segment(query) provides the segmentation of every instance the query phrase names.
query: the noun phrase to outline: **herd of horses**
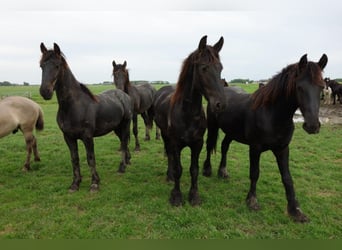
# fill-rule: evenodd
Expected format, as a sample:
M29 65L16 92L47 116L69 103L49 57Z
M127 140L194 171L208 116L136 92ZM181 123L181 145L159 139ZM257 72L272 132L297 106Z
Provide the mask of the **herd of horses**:
M288 215L296 222L308 222L308 218L301 210L297 200L289 167L289 146L294 130L293 118L295 111L299 108L304 118L303 129L310 134L318 133L320 129L319 115L320 98L321 92L325 85L322 74L328 59L324 53L318 62L308 61L307 55L303 55L298 62L287 66L277 74L264 86L250 95L233 87L225 86L221 77L222 65L219 54L224 42L223 36L213 45L207 45L207 35L200 39L198 46L184 61L176 85L165 86L157 90L149 84L136 86L130 83L126 60L122 65L112 61L115 89L108 90L96 95L75 78L59 46L55 42L52 49L47 49L42 42L40 46L41 54L40 66L42 70L40 94L45 100L50 100L55 91L58 103L57 123L69 148L73 170L73 179L69 189L72 192L77 191L82 179L81 175L77 140L81 140L85 146L87 161L91 171L91 182L90 191L98 191L100 179L97 172L94 148L94 137L102 136L112 131L117 135L120 141L121 160L118 171L123 173L132 158L129 149L130 125L133 120L133 133L135 137L135 151L140 149L137 125L137 115L141 115L146 127L145 139L149 140L153 121L156 125L156 138L161 135L167 157L167 177L174 185L171 191L169 201L174 206L181 206L184 202L180 186L180 181L182 174L181 153L184 147L189 147L191 151L191 159L190 168L191 184L188 195L188 199L191 205L199 205L201 201L198 190L199 158L204 142L204 135L207 130L206 151L206 158L203 169L203 176L212 176L212 170L210 157L217 144L218 132L221 128L225 135L221 145L221 159L218 171L218 177L228 178L226 162L230 143L234 140L249 146L250 176L250 187L246 198L247 206L254 211L260 208L257 201L256 188L259 175L259 161L262 152L271 150L276 159L286 194ZM35 160L39 160L36 140L32 132L34 128L43 129L43 120L41 108L35 103L25 98L9 97L0 102L0 122L1 126L0 137L21 130L24 134L27 146L27 157L24 168L29 171L30 156L33 149ZM208 104L205 111L202 102L202 96L206 99Z

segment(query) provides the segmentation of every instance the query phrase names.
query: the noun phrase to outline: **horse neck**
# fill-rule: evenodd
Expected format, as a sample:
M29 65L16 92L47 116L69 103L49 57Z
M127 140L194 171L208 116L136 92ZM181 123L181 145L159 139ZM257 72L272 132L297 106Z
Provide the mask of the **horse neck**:
M80 83L77 80L74 76L70 69L67 67L60 75L56 83L55 88L57 99L60 105L62 105L70 102L76 99L74 93L77 92L81 91Z
M279 96L279 97L275 102L275 103L270 105L274 106L277 113L276 116L278 117L275 119L280 120L292 120L296 110L297 110L299 106L295 96L295 93L290 95L287 98L285 92L283 95Z

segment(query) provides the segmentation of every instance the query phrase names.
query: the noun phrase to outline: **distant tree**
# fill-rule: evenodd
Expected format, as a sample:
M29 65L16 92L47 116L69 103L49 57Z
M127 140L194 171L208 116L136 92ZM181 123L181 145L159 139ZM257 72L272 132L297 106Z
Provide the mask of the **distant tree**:
M27 82L23 82L24 87L25 86L29 86L30 84Z

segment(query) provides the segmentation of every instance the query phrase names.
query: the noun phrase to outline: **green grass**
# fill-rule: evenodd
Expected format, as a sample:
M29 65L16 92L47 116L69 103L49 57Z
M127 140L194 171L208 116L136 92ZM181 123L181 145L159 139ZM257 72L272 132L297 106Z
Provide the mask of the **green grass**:
M203 205L191 207L187 201L183 207L171 207L168 202L172 184L166 182L166 168L167 160L164 155L162 141L144 141L144 128L141 118L139 122L141 151L137 153L133 151L135 142L132 136L130 146L132 157L132 163L124 174L117 173L120 158L118 138L112 134L95 139L95 150L98 172L101 178L100 191L94 194L89 192L90 182L90 173L86 161L84 146L80 143L80 156L83 179L78 192L71 194L67 192L72 180L72 171L69 152L56 122L56 114L57 106L55 97L50 101L45 101L40 97L37 86L0 87L0 93L31 91L33 99L42 105L45 116L45 130L36 134L42 162L32 163L33 170L27 173L21 171L26 156L23 136L19 133L5 137L0 140L0 238L21 239L171 239L213 239L342 239L342 194L341 182L342 150L341 146L342 126L323 125L318 135L307 135L298 123L290 148L290 166L298 199L302 209L310 218L312 222L305 224L297 224L291 221L286 214L286 203L284 191L273 155L269 151L261 155L261 173L258 185L258 199L262 209L257 212L250 211L245 204L245 198L249 187L248 168L248 146L233 142L229 153L228 166L231 178L227 180L221 180L214 176L210 178L199 176L199 190ZM190 184L189 169L190 153L188 148L182 151L183 173L181 182L183 194L186 198ZM220 160L219 152L211 158L215 174ZM89 86L96 94L112 86ZM200 160L201 168L205 157L205 151L203 148Z

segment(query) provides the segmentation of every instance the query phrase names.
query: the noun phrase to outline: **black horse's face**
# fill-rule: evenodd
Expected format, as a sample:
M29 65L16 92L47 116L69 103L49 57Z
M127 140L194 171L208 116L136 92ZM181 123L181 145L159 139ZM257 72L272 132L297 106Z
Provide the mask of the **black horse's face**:
M194 79L195 88L199 90L204 96L208 100L210 107L213 112L220 112L225 108L226 104L221 76L221 72L223 68L219 58L218 54L221 49L223 45L223 37L213 46L206 46L206 36L201 39L201 40L198 48L199 52L195 59L194 66Z
M320 99L320 94L324 86L324 81L322 77L322 71L327 63L327 58L324 54L316 66L315 63L310 62L311 64L309 68L308 65L305 54L299 63L299 69L303 68L303 72L302 77L297 80L296 85L296 93L298 105L300 110L303 115L304 119L303 128L307 133L311 134L318 133L320 129L319 115ZM318 71L314 74L312 74L312 71Z
M127 64L125 60L123 64L116 64L115 61L112 62L113 68L114 83L116 87L117 88L123 91L125 90L125 85L128 80L128 72L126 68Z
M50 50L48 51L43 43L41 43L42 61L41 59L40 66L42 70L42 77L40 89L40 93L42 97L46 100L50 100L52 98L54 89L59 76L63 65L62 66L63 63L61 59L61 53L59 48L57 44L54 44L54 50Z

